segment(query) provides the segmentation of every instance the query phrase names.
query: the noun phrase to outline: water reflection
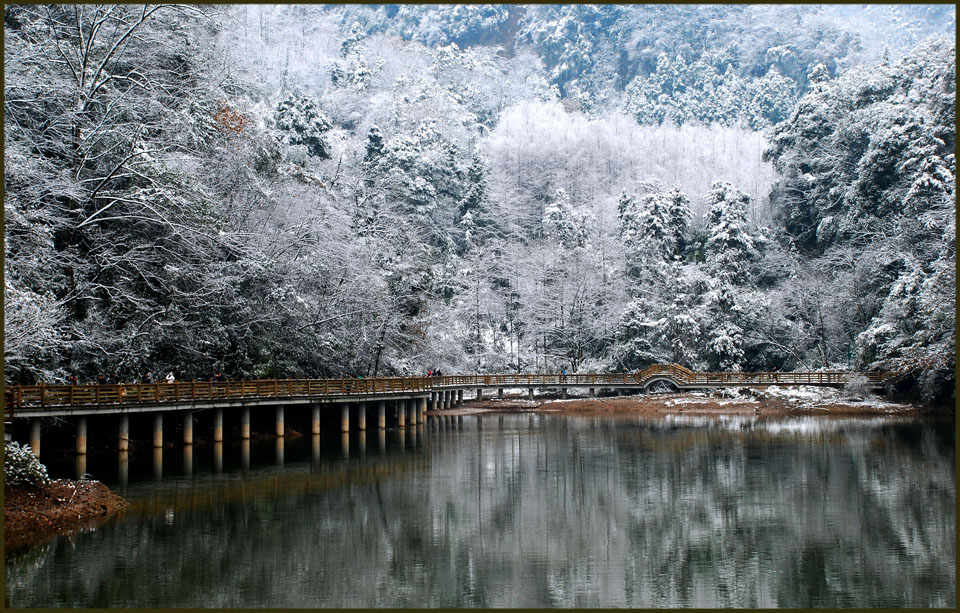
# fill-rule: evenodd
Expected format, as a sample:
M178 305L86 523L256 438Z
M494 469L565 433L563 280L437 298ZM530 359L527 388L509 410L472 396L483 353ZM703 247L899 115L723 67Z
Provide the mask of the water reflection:
M241 466L243 472L248 472L250 469L250 453L251 443L249 438L245 438L241 440Z
M581 607L955 607L954 442L952 428L891 420L828 420L772 422L761 420L618 420L506 415L495 430L483 430L481 420L467 417L460 428L405 439L404 429L388 440L378 431L379 453L362 459L336 453L336 439L288 441L286 465L272 464L269 442L254 450L254 466L247 475L229 466L216 478L197 465L193 481L170 476L164 482L134 481L123 489L132 506L123 518L95 531L8 559L6 577L10 606L261 607ZM149 580L152 590L137 589Z
M277 466L282 467L284 464L285 441L282 435L275 438L275 461Z

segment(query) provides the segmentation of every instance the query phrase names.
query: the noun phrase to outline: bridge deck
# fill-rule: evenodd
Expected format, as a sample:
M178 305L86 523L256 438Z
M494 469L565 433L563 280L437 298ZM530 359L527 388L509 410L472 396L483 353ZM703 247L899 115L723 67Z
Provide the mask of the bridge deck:
M871 386L879 386L900 375L892 372L850 372L844 371L725 373L696 372L677 365L654 365L636 373L610 374L517 374L457 375L438 377L403 377L360 379L254 380L219 382L189 382L141 384L4 386L5 418L101 413L144 412L267 404L286 404L364 401L423 397L433 392L477 388L545 388L588 387L645 389L661 381L682 390L735 386L786 386L795 385L842 386L855 377L861 377Z

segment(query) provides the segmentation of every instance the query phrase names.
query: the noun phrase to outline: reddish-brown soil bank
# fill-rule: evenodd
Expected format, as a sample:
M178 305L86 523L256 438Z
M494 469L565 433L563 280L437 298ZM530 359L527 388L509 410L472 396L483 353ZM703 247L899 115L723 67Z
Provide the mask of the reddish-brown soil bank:
M118 510L126 506L127 502L99 481L85 481L55 480L47 490L13 487L4 487L4 545L7 552L43 542L58 534L79 529L98 526Z

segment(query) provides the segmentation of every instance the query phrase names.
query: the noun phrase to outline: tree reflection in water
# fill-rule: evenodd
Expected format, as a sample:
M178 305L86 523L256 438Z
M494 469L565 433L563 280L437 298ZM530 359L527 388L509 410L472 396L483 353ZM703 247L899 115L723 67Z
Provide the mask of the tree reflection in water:
M322 458L313 439L289 442L274 465L250 466L249 446L244 455L245 468L203 467L195 451L193 475L156 481L133 478L123 492L133 505L123 517L96 532L63 539L7 560L6 584L10 606L417 607L858 607L955 605L954 426L887 420L826 419L771 421L748 419L625 420L507 415L501 427L483 429L475 417L454 428L427 429L416 436L370 432L383 452L359 457L347 441L324 437Z

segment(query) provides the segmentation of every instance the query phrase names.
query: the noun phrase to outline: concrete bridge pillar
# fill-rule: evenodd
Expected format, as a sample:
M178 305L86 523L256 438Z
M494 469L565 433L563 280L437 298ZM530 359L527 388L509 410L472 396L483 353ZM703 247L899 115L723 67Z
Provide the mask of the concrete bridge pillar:
M348 433L350 428L349 411L349 403L341 403L341 433Z
M314 403L311 408L312 408L311 425L311 435L320 435L320 411L321 407L319 403Z
M35 417L30 419L30 443L31 449L35 457L40 457L41 418Z
M377 401L378 419L378 426L377 426L379 430L384 430L386 425L385 412L385 401Z
M476 387L476 400L478 400L478 401L483 399L483 389L478 387L477 389Z
M565 388L561 388L561 398L563 399L567 399L567 388L563 387Z
M222 474L223 470L223 443L222 442L213 444L214 460L214 472L217 474Z
M453 400L453 391L445 391L445 396L444 409L451 409Z
M531 387L532 388L528 388L528 399L530 400L534 400L534 389Z
M160 411L154 414L153 443L153 448L163 448L163 415Z
M283 437L285 434L284 409L283 405L276 407L275 420L275 433L277 437Z
M366 402L358 402L357 405L357 418L358 430L362 431L366 430Z
M121 484L127 485L129 478L129 452L125 451L120 451L118 454L118 476Z
M411 399L406 402L408 420L407 420L410 426L416 426L417 420L415 411L416 399Z
M397 400L397 422L399 428L406 428L406 400Z
M119 451L124 452L128 451L129 447L129 416L126 414L121 414L119 424L118 449Z
M153 450L153 467L154 471L153 476L155 480L161 480L163 472L163 456L162 447L155 447Z
M79 455L83 455L87 453L87 416L79 416L77 424L76 447L76 453Z
M241 440L250 440L250 407L243 407L241 411Z
M590 388L589 391L590 397L596 398L596 389L594 388Z
M500 399L502 400L504 396L504 392L503 388L498 388L497 393L498 399Z
M213 438L214 442L223 442L223 424L224 422L223 409L218 407L214 412L214 421Z
M191 476L193 472L193 448L192 444L185 444L183 448L183 467L185 476Z
M430 411L437 411L438 399L438 392L430 392Z
M188 410L183 413L183 441L184 445L193 445L193 411Z
M418 424L423 424L426 422L427 398L421 398L419 403L420 411L418 420Z
M457 397L456 406L459 406L463 404L463 402L464 390L461 389L456 391Z

